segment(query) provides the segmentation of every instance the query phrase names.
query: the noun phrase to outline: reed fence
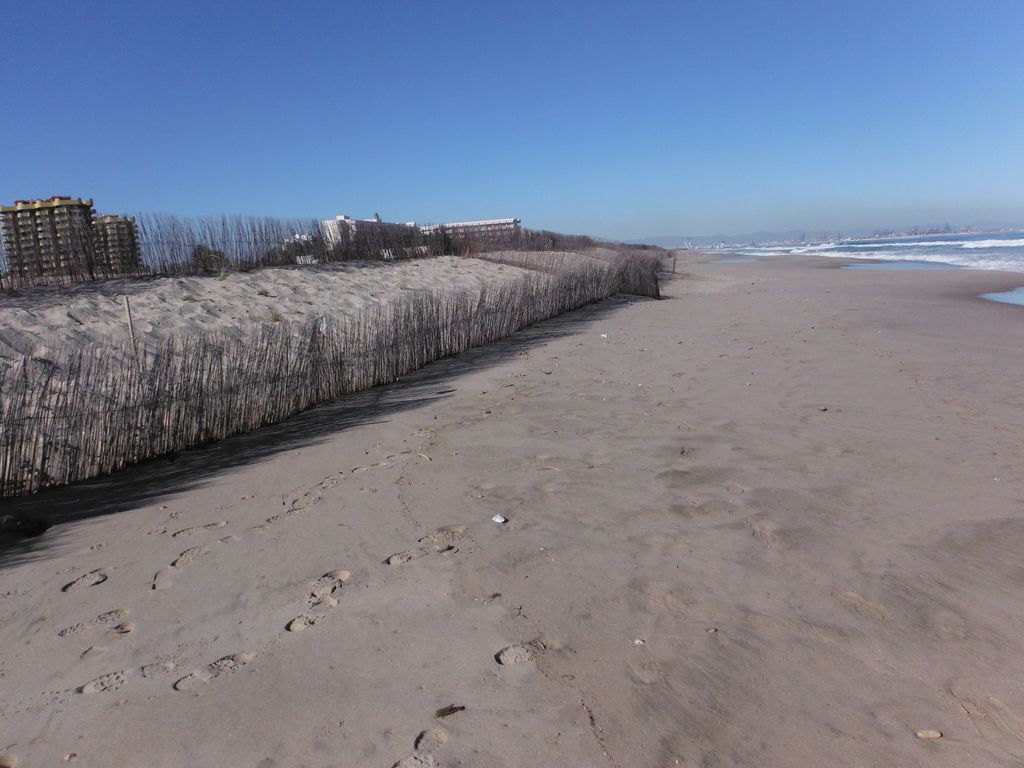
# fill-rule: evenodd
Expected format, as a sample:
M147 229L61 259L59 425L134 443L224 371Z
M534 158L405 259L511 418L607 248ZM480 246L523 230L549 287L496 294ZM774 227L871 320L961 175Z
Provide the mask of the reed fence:
M432 361L502 338L524 327L622 291L657 296L657 263L627 256L598 258L569 254L530 257L520 252L484 257L531 268L516 279L471 290L406 293L390 303L376 305L356 315L336 318L322 317L298 328L283 322L261 327L243 339L217 333L179 336L156 342L95 344L57 350L45 360L26 357L0 370L0 497L19 495L115 471L137 462L215 441L281 420L326 399L390 382Z

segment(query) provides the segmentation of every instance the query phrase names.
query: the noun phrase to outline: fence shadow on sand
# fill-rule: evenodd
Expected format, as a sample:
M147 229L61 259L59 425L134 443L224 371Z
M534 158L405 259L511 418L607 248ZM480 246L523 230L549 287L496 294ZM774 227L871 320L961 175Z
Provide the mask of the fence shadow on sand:
M4 513L50 526L42 535L15 541L0 539L0 567L57 555L63 542L60 526L95 517L128 511L198 486L228 470L270 458L277 454L320 443L358 426L385 422L397 413L433 404L455 392L459 377L512 359L523 351L576 332L588 324L604 318L632 302L642 300L637 297L615 296L525 328L513 335L432 363L404 376L399 381L331 399L276 424L201 447L185 450L171 457L156 458L116 472L69 485L44 489L33 495L2 499Z

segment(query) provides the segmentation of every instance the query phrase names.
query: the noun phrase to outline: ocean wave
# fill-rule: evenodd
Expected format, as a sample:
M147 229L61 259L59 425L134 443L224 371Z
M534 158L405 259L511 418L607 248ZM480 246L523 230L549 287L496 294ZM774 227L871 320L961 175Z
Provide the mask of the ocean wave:
M910 241L888 242L873 242L853 241L839 243L843 247L866 249L891 248L896 249L906 249L918 247L949 246L960 246L969 241L961 240L945 240L941 241Z
M966 249L973 249L996 248L1011 247L1020 248L1024 247L1024 239L985 239L987 240L968 241L961 246Z
M858 240L841 242L839 245L843 247L862 249L879 249L884 248L899 249L927 248L940 246L954 248L977 249L1009 247L1018 248L1024 247L1024 239L1004 239L992 238L979 240L958 239L913 241L905 240L886 242L873 242Z
M1019 272L1024 272L1024 256L1008 256L1003 258L974 256L965 254L916 252L896 255L889 252L873 252L852 254L848 252L832 251L819 254L830 257L863 260L894 261L915 261L948 264L970 269L974 269Z
M750 246L737 248L733 252L744 255L757 256L784 255L795 255L819 253L825 250L835 247L835 243L828 243L826 244L796 245Z
M1024 232L1013 232L1002 235L950 235L934 239L918 238L864 239L852 239L815 243L779 243L751 244L732 251L745 256L766 257L792 255L825 256L834 258L871 259L886 261L917 261L948 264L971 269L1024 272Z

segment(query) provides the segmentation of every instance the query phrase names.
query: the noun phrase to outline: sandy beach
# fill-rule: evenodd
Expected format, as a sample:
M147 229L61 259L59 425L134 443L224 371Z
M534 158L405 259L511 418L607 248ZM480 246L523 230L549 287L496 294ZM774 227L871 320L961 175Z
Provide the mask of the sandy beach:
M717 265L691 256L662 287L663 300L614 298L533 327L511 338L431 365L400 382L317 407L285 423L80 485L0 503L3 510L47 519L54 527L0 558L0 753L8 766L256 766L263 768L370 766L608 766L808 766L1015 766L1024 763L1023 515L1024 308L977 299L978 293L1020 286L1024 276L996 272L841 270L835 260L804 258Z

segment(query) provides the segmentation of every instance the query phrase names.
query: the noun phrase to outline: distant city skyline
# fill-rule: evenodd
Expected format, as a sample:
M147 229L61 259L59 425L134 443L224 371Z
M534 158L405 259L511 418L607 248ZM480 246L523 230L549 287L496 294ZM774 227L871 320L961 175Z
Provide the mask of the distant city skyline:
M426 222L520 217L524 226L620 240L769 231L853 231L935 225L1024 226L1024 47L1019 44L1024 5L1018 2L864 2L851 5L797 2L649 3L639 10L611 2L542 4L529 0L510 6L455 2L427 5L409 2L363 6L181 3L143 8L119 1L97 6L0 3L0 64L7 84L0 135L9 149L0 181L0 201L86 194L127 213L159 211L185 215L232 213L325 219L340 213Z

